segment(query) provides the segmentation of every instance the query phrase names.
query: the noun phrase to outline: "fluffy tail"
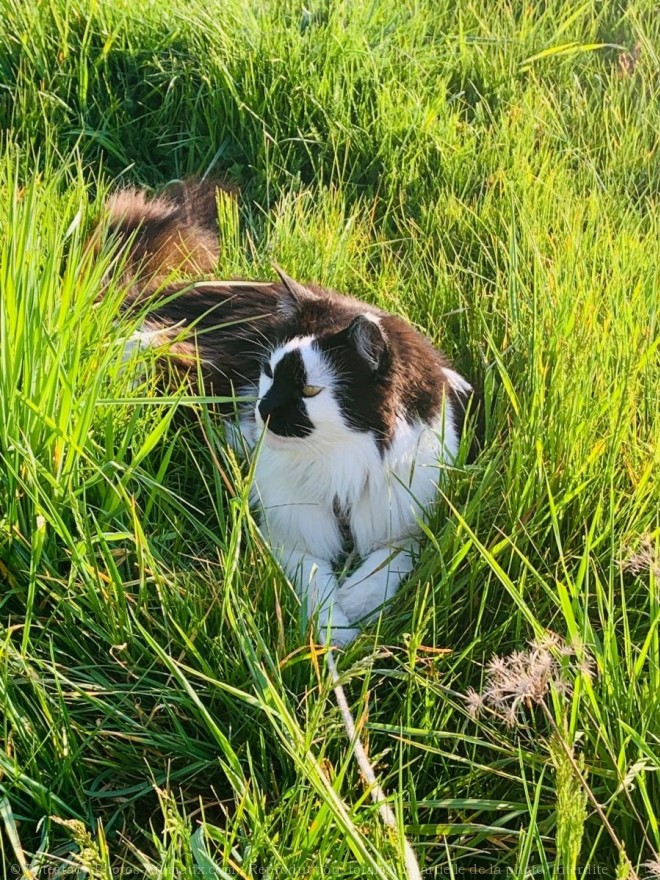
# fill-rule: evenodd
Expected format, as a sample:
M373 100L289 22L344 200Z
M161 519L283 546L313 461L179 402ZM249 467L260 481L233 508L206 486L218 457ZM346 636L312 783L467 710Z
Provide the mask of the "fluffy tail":
M217 221L217 194L219 190L231 192L229 188L214 181L200 181L188 180L173 185L157 196L150 198L144 190L124 189L112 195L106 205L106 227L111 235L129 247L126 265L126 282L132 283L131 300L151 292L173 272L189 274L207 274L215 270L220 254Z

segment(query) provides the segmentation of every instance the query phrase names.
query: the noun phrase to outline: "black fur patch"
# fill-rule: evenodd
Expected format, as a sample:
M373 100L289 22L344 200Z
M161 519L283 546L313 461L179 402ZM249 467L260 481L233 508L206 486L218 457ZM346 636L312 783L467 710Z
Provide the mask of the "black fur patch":
M298 336L315 336L320 350L332 364L338 379L337 395L347 424L356 430L372 433L382 452L391 444L398 418L430 424L441 412L445 397L452 405L457 428L463 424L465 399L450 386L443 369L450 364L427 339L404 320L358 300L315 285L302 285L280 272L283 284L243 281L157 286L174 269L191 272L212 271L218 257L215 199L218 183L188 181L159 197L149 199L143 191L126 191L112 197L108 206L110 229L127 241L133 235L126 276L133 283L124 305L127 309L148 307L148 329L159 329L174 342L168 355L171 364L195 381L201 371L206 391L224 397L254 392L264 363L275 348ZM271 430L284 436L306 436L313 430L301 392L305 380L301 354L290 353L279 363L274 385L262 403L269 416ZM219 405L220 411L234 412L233 404Z
M275 367L272 385L259 403L259 413L268 424L268 429L279 436L290 437L307 437L313 432L313 425L309 418L301 391L306 384L306 373L301 352L295 350L285 354Z
M196 286L172 285L164 289L150 310L149 325L171 328L173 338L180 335L188 341L176 343L170 350L170 361L187 370L194 382L200 359L207 392L229 397L256 385L267 358L274 349L299 335L315 335L317 347L331 364L338 380L336 394L347 425L358 431L372 433L382 453L390 445L398 418L430 424L441 412L444 394L451 403L464 403L453 390L443 371L450 364L425 337L401 319L354 300L316 287L313 300L292 305L288 292L281 285L234 282ZM270 429L284 436L307 436L313 429L302 398L287 401L281 396ZM356 322L364 313L378 317L383 339L367 358L360 352L365 338L356 332ZM304 375L296 375L292 351L276 367L282 374L282 387L299 393L305 383ZM454 406L457 428L463 417L463 406ZM231 413L234 407L221 405L219 410ZM298 370L305 374L301 359Z
M317 346L331 366L338 381L334 392L347 425L357 431L373 433L381 452L388 446L393 429L390 393L391 385L389 356L385 351L378 367L374 369L373 363L358 352L349 326L339 332L318 339Z

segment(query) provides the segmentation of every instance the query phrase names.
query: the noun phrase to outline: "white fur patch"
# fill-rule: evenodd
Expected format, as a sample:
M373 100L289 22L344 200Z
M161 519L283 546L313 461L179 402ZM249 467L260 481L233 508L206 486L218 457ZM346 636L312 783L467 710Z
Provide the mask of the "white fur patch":
M455 428L451 401L446 396L440 413L432 425L399 419L392 442L382 457L373 434L355 431L345 424L335 393L337 380L310 336L293 340L273 353L270 364L274 367L287 352L300 349L309 384L323 386L323 392L305 402L314 431L306 438L275 438L266 431L256 466L253 497L263 510L266 538L298 588L310 614L317 611L325 622L334 606L339 627L330 634L333 640L343 643L356 632L341 626L372 615L383 603L393 596L402 581L411 571L420 532L419 522L427 515L436 498L443 467L452 464L457 455L460 441ZM342 538L334 511L337 500L348 515L356 549L363 562L341 587L329 573L342 550ZM446 369L447 379L458 392L467 394L471 387L458 373ZM272 381L262 375L259 395L265 394ZM324 587L318 588L317 577L322 576ZM309 582L311 570L319 573ZM264 429L257 411L257 423Z
M469 382L466 380L459 374L455 371L449 368L444 368L443 371L448 381L454 390L458 393L464 394L466 395L471 393L473 389Z
M118 340L118 344L123 345L121 361L123 365L127 363L141 352L150 347L157 347L167 341L167 337L161 327L153 330L144 329L133 333L126 339Z

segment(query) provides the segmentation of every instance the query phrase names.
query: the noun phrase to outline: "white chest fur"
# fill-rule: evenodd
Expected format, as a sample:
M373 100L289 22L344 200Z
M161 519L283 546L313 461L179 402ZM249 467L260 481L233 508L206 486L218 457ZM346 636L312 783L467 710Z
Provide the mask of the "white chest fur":
M369 615L393 595L402 579L410 572L420 524L436 497L443 466L456 458L458 443L450 402L446 401L442 414L432 426L400 420L390 447L381 455L372 434L352 432L330 447L326 444L316 446L313 437L304 443L266 434L257 453L253 498L263 512L263 529L268 542L296 584L310 614L317 610L321 624L333 623L331 638L337 642L349 642L358 631L347 624ZM336 514L337 505L346 511L356 549L363 563L339 589L332 566L342 552L342 537Z
M362 558L375 549L412 536L418 531L417 520L434 500L443 465L454 460L459 445L448 403L443 417L431 426L400 421L392 443L382 457L371 434L353 433L349 443L346 439L332 451L325 448L315 449L313 438L304 446L299 442L266 436L258 454L253 498L263 510L265 530L274 546L284 542L290 547L332 561L341 553L341 540L335 514L337 504L347 513L357 552ZM326 534L317 530L330 522L335 526Z

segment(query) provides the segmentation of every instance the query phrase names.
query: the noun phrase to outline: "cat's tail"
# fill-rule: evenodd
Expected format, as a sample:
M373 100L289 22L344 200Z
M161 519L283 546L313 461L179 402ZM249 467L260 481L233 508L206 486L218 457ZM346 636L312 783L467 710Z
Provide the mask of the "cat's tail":
M124 280L129 291L127 299L132 302L153 292L172 274L200 275L213 272L216 268L220 253L217 219L217 198L219 190L234 194L232 189L215 181L185 180L169 187L159 195L150 197L145 190L129 188L113 193L106 203L104 229L129 252L124 253Z

